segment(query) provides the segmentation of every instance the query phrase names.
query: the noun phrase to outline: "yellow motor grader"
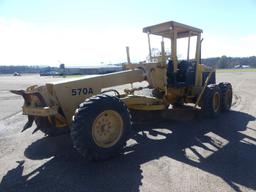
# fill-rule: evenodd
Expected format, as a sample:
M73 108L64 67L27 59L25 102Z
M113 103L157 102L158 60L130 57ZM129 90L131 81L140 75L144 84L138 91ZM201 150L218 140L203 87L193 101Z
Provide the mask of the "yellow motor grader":
M73 79L63 80L59 82L47 83L43 86L33 86L29 87L25 90L12 90L11 92L23 96L25 101L23 107L23 114L28 116L28 121L24 126L23 131L29 128L35 122L37 126L34 131L39 130L48 135L58 135L63 133L70 132L74 147L84 156L95 160L106 159L120 152L125 145L130 136L129 132L132 130L132 119L130 114L130 110L150 111L157 111L166 110L171 105L175 106L190 103L194 104L194 107L201 108L207 116L212 117L216 116L222 111L229 111L232 101L232 88L230 83L222 83L216 84L215 72L215 68L206 66L201 63L201 36L202 30L194 27L172 21L167 22L143 28L143 32L148 35L149 55L147 61L135 64L130 62L129 48L127 46L127 63L123 71L92 77L84 77ZM180 38L187 39L187 58L183 60L177 58L177 43ZM121 93L111 87L121 85L130 84L144 81L148 81L148 87L132 87ZM161 50L158 55L152 54L151 41L151 36L160 36L161 40ZM195 38L195 58L190 58L191 38ZM143 93L143 88L152 90L151 96L135 93L139 90ZM165 46L165 41L170 42L169 54Z

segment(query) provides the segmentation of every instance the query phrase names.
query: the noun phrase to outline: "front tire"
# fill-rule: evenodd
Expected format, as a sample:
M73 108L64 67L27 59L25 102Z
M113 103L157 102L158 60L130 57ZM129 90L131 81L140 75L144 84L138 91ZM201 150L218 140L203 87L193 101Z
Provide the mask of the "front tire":
M111 96L103 94L99 94L101 95L94 96L88 99L79 106L74 115L72 124L71 129L71 137L73 142L74 148L76 148L80 154L89 159L100 160L107 159L121 152L127 141L129 137L131 129L131 117L127 107L121 100L116 97Z

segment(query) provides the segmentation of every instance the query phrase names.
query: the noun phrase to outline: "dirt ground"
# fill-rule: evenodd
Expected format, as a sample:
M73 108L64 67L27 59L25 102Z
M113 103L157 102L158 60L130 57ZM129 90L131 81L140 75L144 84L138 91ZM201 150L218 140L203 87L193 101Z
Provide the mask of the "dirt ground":
M153 119L149 122L135 124L134 137L129 142L123 153L119 156L105 162L86 162L72 147L72 143L68 135L51 138L45 136L39 132L32 134L35 125L30 129L22 133L20 132L27 119L21 113L22 99L18 96L9 93L9 89L23 89L30 85L58 80L60 78L42 77L35 75L27 75L19 77L7 76L0 76L0 192L19 191L70 191L74 192L79 191L115 191L119 192L144 191L160 192L171 191L179 191L183 192L194 191L256 191L256 123L255 119L256 113L256 72L236 72L234 73L221 73L217 74L218 81L227 81L232 83L234 91L234 102L231 112L222 114L215 119L206 119L201 117L200 112L192 110L175 112L173 117L173 110L165 113L165 120Z

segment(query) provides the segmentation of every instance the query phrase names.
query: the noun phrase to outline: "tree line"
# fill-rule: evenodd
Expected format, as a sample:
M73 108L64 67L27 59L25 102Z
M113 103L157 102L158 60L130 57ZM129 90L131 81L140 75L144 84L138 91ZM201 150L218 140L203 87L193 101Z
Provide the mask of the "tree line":
M202 59L202 63L206 65L211 66L216 65L217 68L224 69L234 68L235 66L239 66L246 65L252 68L256 68L256 56L246 57L228 57L224 55L225 56L220 57L216 57L212 58Z
M225 56L219 57L217 57L202 59L202 63L209 66L214 66L215 64L217 68L226 69L230 68L234 68L236 66L246 65L252 68L256 68L256 56L246 57L228 57L224 55ZM52 67L46 66L48 67L34 66L0 66L0 74L11 74L16 72L21 73L38 73L45 72L53 70L59 71L60 68L56 67Z

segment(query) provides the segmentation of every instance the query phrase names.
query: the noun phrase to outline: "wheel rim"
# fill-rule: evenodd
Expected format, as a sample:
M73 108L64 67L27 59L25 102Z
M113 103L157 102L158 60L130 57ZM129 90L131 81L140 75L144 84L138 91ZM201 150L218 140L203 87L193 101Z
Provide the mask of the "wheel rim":
M231 106L232 96L232 92L229 88L226 93L224 103L225 101L225 106L229 108Z
M94 121L92 127L92 136L94 141L99 147L108 148L116 144L119 140L123 132L123 122L122 118L116 111L110 110L106 110L99 114Z
M218 112L220 107L220 96L219 92L215 92L213 96L213 110L214 112Z

